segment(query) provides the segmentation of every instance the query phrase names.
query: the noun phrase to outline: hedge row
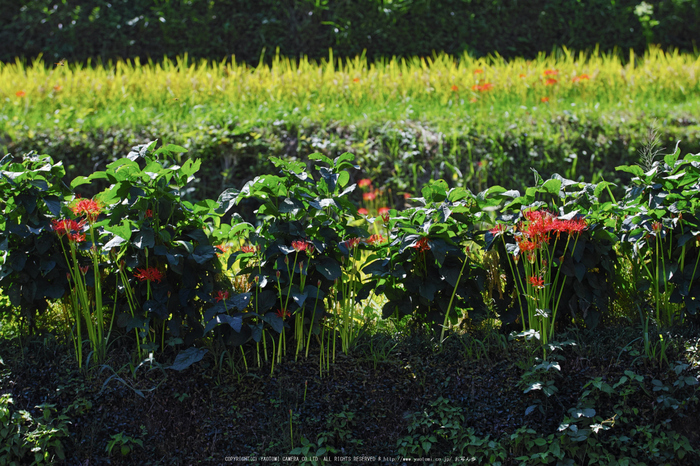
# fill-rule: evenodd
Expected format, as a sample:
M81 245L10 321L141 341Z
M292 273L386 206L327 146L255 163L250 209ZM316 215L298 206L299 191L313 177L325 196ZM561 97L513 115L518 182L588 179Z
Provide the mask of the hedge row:
M452 134L441 133L425 123L409 122L360 127L335 124L301 126L282 122L262 123L256 128L243 128L235 124L175 128L158 125L139 129L113 128L91 131L73 130L42 133L26 130L27 138L12 140L5 134L0 134L0 150L18 155L33 150L51 155L66 166L67 179L105 169L106 164L121 157L135 145L154 140L181 145L188 149L187 156L202 159L203 163L191 195L193 199L214 198L227 187L241 188L245 182L260 174L275 172L269 161L270 156L305 159L310 153L319 152L333 158L345 152L354 153L361 169L355 176L372 178L376 185L390 189L395 206L401 206L403 192L417 193L427 180L442 178L454 186L461 185L477 192L495 184L521 190L533 183L532 167L547 179L553 173L594 183L602 179L618 183L629 183L628 174L615 171L615 166L638 163L640 149L647 140L650 122L642 117L607 115L599 119L578 119L572 116L560 115L544 125L534 126L526 124L507 128L493 128L485 132L456 126ZM661 143L670 153L680 139L682 152L697 153L700 147L700 123L688 117L669 118L659 122Z
M700 7L698 0L592 0L588 1L550 0L358 0L350 2L309 0L233 0L221 1L199 0L86 0L79 2L60 0L0 0L0 60L7 61L20 57L33 58L40 54L52 60L84 61L90 58L112 59L137 57L159 59L165 55L172 57L188 52L190 56L218 59L233 55L248 63L257 63L264 49L270 58L278 47L284 56L328 57L328 48L333 48L336 56L356 56L366 50L369 58L384 56L426 56L437 50L458 55L465 51L477 57L496 52L505 57L520 56L530 58L561 45L576 50L593 49L598 43L603 51L635 49L640 52L650 43L692 51L699 37Z

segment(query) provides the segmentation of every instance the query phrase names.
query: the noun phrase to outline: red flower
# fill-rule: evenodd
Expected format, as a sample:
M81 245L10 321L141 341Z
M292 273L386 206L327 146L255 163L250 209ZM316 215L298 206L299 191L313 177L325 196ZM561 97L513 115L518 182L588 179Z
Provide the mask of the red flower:
M544 279L539 277L533 276L529 278L530 283L535 287L539 288L543 288L544 286Z
M405 200L409 200L411 197L412 196L411 193L406 192L402 194L404 195L403 196Z
M93 223L101 213L102 209L98 202L93 200L87 199L80 199L71 209L75 215L85 215L88 220L88 222Z
M529 240L530 239L524 239L518 242L519 249L521 253L529 251L533 251L539 247L539 245L537 242Z
M419 251L420 252L426 252L424 251L430 250L430 246L427 241L429 241L427 237L421 237L416 243L413 247Z
M520 75L519 73L519 78L525 78L526 76L526 75L521 73Z
M367 187L371 186L372 182L371 179L365 178L358 181L358 186L361 188Z
M558 70L547 69L544 71L544 75L547 76L554 75L558 75Z
M137 268L134 276L141 281L153 281L160 282L164 276L156 267L151 267L146 269Z
M26 94L26 92L22 90L20 90L16 92L16 96L22 98L20 97L24 97Z
M503 224L498 224L493 228L488 231L494 235L496 235L501 233L505 231L506 230L506 226Z
M152 209L147 209L145 213L145 217L147 218L151 218L153 217L153 213Z
M89 266L87 265L85 266L81 266L79 267L82 274L85 275L89 269Z
M278 309L276 313L278 317L279 317L284 320L285 317L290 317L291 315L291 313L290 312L286 310Z
M373 234L366 240L368 244L372 244L374 245L376 244L385 242L386 238L385 238L380 234Z
M476 69L474 72L474 74L481 74L483 73L483 69Z
M549 98L545 96L546 97L543 97L539 100L543 103L545 103L549 102Z
M558 81L556 79L552 78L548 78L545 82L545 85L553 85L557 83Z
M363 215L368 215L369 213L367 209L365 208L359 208L358 210L358 214Z
M472 90L478 91L481 92L485 92L490 90L494 88L492 83L485 83L483 84L476 84L472 86Z
M241 251L244 253L254 253L256 250L254 246L243 246L242 248L241 246Z
M293 241L292 243L292 247L294 248L296 252L300 252L308 250L307 249L307 242L305 241Z
M361 80L360 79L356 77L356 78L353 79L353 82L357 83Z
M572 80L574 82L579 82L583 80L590 80L589 75L585 74L582 74L582 75L574 77Z
M52 222L52 228L59 236L68 235L69 239L72 241L80 242L85 240L85 235L81 233L85 225L84 221L77 222L71 219L54 220Z
M378 213L380 216L384 216L384 215L389 213L390 211L391 210L387 207L382 207L378 209Z
M346 248L350 250L355 248L359 246L360 242L360 238L354 237L356 238L351 238L343 242L344 243Z
M228 299L230 295L229 291L226 291L218 290L215 296L215 301L217 302L224 301Z
M366 201L372 201L376 199L376 194L374 191L370 191L363 194L363 200Z
M53 85L53 90L56 92L58 92L62 90L62 86L58 85L54 86Z
M661 231L663 227L661 223L659 222L653 222L652 225L652 230L657 233L661 232Z
M451 90L454 92L458 92L459 89L458 86L454 85L452 85Z

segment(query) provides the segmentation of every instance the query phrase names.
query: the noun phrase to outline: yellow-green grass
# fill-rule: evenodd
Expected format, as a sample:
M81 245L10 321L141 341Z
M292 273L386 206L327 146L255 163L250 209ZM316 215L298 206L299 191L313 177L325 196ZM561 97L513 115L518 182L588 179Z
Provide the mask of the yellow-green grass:
M333 120L349 123L365 121L433 120L444 126L467 120L476 125L530 114L545 115L571 110L597 114L612 109L643 109L647 114L679 107L691 113L700 108L700 57L652 48L639 58L630 53L624 64L617 54L573 54L565 49L553 54L541 54L534 60L515 59L507 61L497 56L476 59L466 55L457 58L443 54L427 58L389 59L369 63L362 57L344 60L330 58L321 62L277 57L272 64L253 67L233 61L189 63L187 56L155 64L124 61L93 66L64 63L45 63L40 57L29 64L19 61L0 65L0 129L12 136L36 128L57 128L133 127L157 122L173 125L202 122L235 121L241 124L279 119L288 122ZM488 83L492 86L486 91L474 87Z

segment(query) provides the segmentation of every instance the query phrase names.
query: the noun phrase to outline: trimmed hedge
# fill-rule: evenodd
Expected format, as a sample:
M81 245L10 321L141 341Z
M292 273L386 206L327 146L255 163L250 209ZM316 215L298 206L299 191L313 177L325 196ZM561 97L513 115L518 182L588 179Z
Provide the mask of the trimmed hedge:
M700 7L698 0L591 0L586 2L565 0L534 0L525 2L514 0L359 0L350 2L307 0L235 0L221 1L199 0L180 1L172 0L85 0L80 2L61 0L0 0L0 61L10 61L18 57L32 58L42 54L51 60L85 61L90 58L96 59L173 57L187 52L191 57L219 59L233 55L248 63L257 63L264 48L269 58L278 47L281 55L326 58L331 47L336 56L354 57L366 51L370 59L382 56L426 56L437 50L458 55L466 51L477 57L495 52L505 57L521 56L530 58L561 45L576 50L593 49L598 43L603 51L635 49L640 52L650 43L692 51L699 37Z
M185 147L190 151L185 155L203 160L195 190L190 194L193 199L214 198L228 187L241 188L245 182L261 174L274 172L269 156L305 159L310 153L319 152L333 158L345 152L354 153L361 169L357 177L371 177L376 184L390 189L394 205L402 206L402 192L418 193L423 184L432 179L444 178L451 186L464 185L475 193L495 184L521 190L533 183L532 167L545 178L556 172L570 178L594 182L604 179L615 183L629 183L629 174L615 171L616 166L638 163L638 151L644 144L651 121L625 114L623 119L620 115L606 115L600 119L584 119L563 115L553 118L548 125L535 126L526 124L508 128L493 128L479 132L457 122L452 134L441 133L425 123L409 122L380 125L368 123L366 127L344 126L335 123L300 126L282 122L262 123L256 128L243 128L235 123L175 128L156 124L142 129L112 128L89 131L75 130L35 133L26 130L27 138L12 140L5 134L0 134L0 150L18 155L32 150L48 154L65 165L68 179L81 175L86 176L125 154L135 145L158 139ZM679 139L683 153L700 152L700 121L687 117L669 117L659 123L662 144L670 153ZM616 197L623 190L615 190Z

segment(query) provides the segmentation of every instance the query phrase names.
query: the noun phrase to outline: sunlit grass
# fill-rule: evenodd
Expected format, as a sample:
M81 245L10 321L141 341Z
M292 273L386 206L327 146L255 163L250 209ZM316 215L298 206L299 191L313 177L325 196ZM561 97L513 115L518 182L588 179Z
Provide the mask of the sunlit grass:
M425 58L379 60L371 63L361 57L345 60L330 58L318 62L278 57L271 64L255 67L229 60L220 62L204 61L191 63L186 56L156 64L122 61L102 65L46 64L40 57L29 64L19 61L0 65L0 125L10 136L39 128L63 128L136 127L158 122L169 125L191 125L203 121L215 123L235 122L244 126L258 122L280 120L287 124L306 121L325 122L398 121L407 119L430 120L446 128L458 120L477 126L525 116L583 110L598 114L613 108L629 109L642 107L652 112L670 105L684 107L691 111L700 108L699 90L700 60L697 56L652 48L639 58L631 55L624 63L617 54L573 54L565 49L555 54L541 54L534 60L515 59L507 61L497 56L477 59L466 55L455 57L443 54Z

